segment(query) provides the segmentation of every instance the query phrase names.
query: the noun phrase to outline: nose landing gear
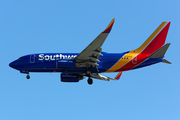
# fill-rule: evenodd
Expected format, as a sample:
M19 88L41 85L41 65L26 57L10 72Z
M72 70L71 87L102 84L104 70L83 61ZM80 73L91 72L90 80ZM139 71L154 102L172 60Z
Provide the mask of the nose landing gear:
M29 74L25 77L28 79L30 79L30 75Z

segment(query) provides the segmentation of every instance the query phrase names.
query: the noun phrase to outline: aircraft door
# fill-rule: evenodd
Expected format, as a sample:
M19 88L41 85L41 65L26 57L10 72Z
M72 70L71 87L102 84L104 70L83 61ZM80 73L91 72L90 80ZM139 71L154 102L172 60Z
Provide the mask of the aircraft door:
M30 55L30 63L34 63L35 61L35 55Z

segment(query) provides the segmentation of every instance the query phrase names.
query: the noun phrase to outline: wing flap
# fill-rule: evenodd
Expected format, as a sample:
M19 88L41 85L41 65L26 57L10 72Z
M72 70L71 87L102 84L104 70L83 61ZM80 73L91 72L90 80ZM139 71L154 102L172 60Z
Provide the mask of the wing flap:
M93 73L91 75L92 78L108 81L113 80L117 80L112 78L99 74Z
M121 78L122 72L119 72L115 78L115 79L109 77L96 73L92 73L91 76L93 78L107 81L114 80L119 80L120 76Z

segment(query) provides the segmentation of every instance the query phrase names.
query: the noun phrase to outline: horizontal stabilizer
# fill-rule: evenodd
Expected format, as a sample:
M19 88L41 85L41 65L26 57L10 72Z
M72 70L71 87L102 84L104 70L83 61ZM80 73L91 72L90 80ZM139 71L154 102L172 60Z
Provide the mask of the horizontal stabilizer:
M160 58L164 57L164 55L166 52L170 44L171 43L167 43L167 44L160 48L148 57L151 58Z
M163 59L162 62L164 63L171 64L171 62L170 62L165 59Z

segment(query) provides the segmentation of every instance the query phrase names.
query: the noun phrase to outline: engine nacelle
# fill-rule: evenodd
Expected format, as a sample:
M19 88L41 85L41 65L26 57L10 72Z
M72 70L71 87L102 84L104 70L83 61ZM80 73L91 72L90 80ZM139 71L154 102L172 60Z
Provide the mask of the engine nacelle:
M62 73L61 76L61 82L80 82L78 81L84 79L82 78L84 77L78 74L73 74L67 73L69 74Z

